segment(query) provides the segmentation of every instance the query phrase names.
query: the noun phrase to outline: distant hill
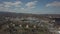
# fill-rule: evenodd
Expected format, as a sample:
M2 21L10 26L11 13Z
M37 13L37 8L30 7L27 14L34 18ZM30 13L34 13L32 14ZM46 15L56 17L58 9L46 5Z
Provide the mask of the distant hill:
M35 14L23 13L17 13L4 11L0 11L0 16L8 16L12 17L23 16L33 16L37 17L41 16L45 17L48 16L59 17L60 17L60 14Z
M25 14L21 13L17 13L11 12L6 12L0 11L0 16L16 16L20 15L20 16Z

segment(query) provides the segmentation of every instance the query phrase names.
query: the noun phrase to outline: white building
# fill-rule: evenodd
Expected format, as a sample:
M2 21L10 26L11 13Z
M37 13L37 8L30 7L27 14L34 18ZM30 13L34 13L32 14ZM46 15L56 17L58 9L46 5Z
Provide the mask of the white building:
M26 25L26 28L29 28L29 25Z

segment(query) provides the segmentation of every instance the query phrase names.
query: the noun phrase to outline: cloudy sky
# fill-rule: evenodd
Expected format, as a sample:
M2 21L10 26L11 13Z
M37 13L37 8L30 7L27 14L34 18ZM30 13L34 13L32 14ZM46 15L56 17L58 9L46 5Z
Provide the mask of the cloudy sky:
M0 11L12 12L21 13L27 13L40 14L60 14L60 0L0 0Z

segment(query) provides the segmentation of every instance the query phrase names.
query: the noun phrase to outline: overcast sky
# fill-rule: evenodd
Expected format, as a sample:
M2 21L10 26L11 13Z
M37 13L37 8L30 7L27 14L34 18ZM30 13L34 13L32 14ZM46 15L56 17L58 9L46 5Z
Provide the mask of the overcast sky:
M0 11L15 12L18 13L27 13L40 14L60 14L60 0L0 0Z

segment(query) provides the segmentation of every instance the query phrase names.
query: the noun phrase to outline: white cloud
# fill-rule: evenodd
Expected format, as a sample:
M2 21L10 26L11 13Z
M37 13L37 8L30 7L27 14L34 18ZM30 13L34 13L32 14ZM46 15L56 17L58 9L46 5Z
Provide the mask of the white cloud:
M29 2L25 4L22 6L23 2L19 1L14 1L16 2L6 2L0 3L0 11L4 11L15 12L22 12L29 11L34 8L35 8L36 4L37 1L35 1Z
M21 7L22 3L21 1L17 1L13 2L6 2L0 3L0 11L12 11L13 9L11 8L15 7L16 8Z
M5 5L4 7L11 7L11 6L20 7L22 3L21 1L18 1L14 2L4 2L4 6Z
M36 2L38 1L32 1L34 2L29 2L24 6L27 6L27 8L35 8Z
M51 3L49 3L45 6L47 7L51 6L54 7L60 7L60 2L59 1L55 1Z
M26 8L21 8L21 10L24 10Z
M0 6L3 6L3 4L0 4Z

